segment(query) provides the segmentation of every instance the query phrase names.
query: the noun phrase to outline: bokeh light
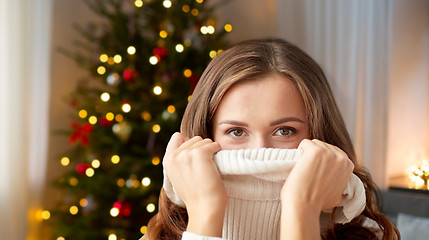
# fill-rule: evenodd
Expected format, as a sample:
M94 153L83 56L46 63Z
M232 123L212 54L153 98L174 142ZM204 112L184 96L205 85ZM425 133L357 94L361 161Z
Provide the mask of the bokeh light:
M133 46L129 46L127 49L128 54L133 55L136 53L136 48Z
M153 89L154 94L156 95L160 95L162 92L162 88L159 86L155 86Z
M61 160L61 165L66 166L68 166L70 162L70 159L67 157L63 157Z

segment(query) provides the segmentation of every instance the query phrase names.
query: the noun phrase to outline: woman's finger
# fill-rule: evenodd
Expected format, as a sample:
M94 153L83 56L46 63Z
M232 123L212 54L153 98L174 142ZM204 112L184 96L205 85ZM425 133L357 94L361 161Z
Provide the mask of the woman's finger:
M202 137L198 136L196 136L194 137L190 139L189 139L182 144L177 150L179 152L183 151L182 150L191 148L194 144L203 140Z
M200 141L196 142L191 146L190 145L191 150L193 148L198 148L205 149L213 153L215 153L220 150L220 144L217 143L212 141L211 139L207 138Z
M167 145L166 150L166 154L173 151L177 150L183 143L187 141L186 136L178 132L175 132L171 137Z

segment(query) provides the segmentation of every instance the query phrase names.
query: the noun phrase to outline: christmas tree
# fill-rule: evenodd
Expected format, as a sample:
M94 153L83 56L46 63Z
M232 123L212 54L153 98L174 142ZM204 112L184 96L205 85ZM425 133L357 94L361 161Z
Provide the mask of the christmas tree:
M179 129L182 114L194 87L208 62L226 47L225 34L231 31L231 24L221 25L213 18L215 6L206 4L203 0L125 0L85 0L87 6L100 17L99 22L76 28L80 37L73 51L64 51L90 73L87 79L81 80L69 99L76 114L72 117L70 130L66 131L71 145L70 150L59 160L64 167L64 173L54 184L60 188L62 194L57 206L48 212L51 217L47 221L55 231L54 239L60 240L79 239L103 240L138 239L146 230L147 221L156 213L158 196L162 185L162 167L161 160L167 143L171 135Z

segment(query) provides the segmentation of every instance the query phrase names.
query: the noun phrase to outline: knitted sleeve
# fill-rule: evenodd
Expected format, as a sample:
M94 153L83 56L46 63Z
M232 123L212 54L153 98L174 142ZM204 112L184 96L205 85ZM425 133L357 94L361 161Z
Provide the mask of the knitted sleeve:
M218 237L202 236L189 232L184 231L182 236L182 240L221 240L223 239Z

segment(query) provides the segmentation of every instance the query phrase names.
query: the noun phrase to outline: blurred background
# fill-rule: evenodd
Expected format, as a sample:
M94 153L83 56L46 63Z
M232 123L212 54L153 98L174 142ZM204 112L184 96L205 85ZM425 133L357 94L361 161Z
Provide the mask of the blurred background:
M191 0L184 1L166 0L91 0L87 1L75 0L0 0L0 211L3 215L0 221L0 239L32 239L134 239L144 233L147 221L157 211L156 196L162 183L161 154L170 134L178 130L181 114L194 85L209 60L233 43L252 38L282 38L299 46L319 63L327 76L354 143L359 161L369 169L377 185L384 190L395 188L427 190L429 150L429 0L382 0L378 1L304 0Z

